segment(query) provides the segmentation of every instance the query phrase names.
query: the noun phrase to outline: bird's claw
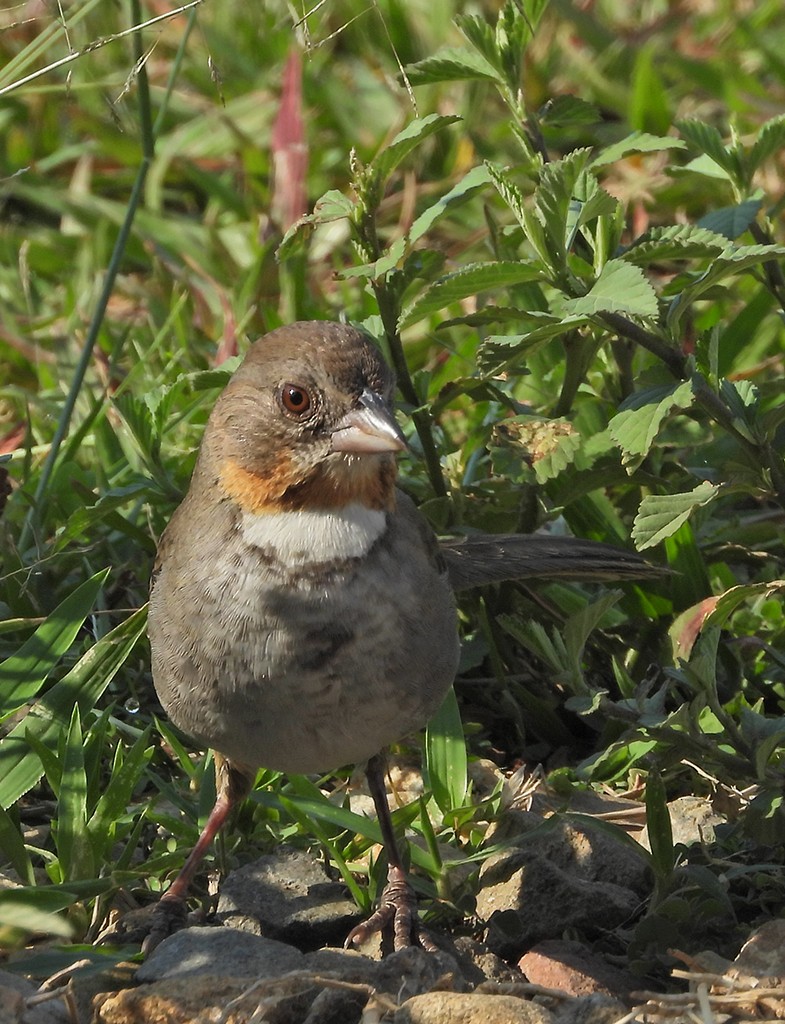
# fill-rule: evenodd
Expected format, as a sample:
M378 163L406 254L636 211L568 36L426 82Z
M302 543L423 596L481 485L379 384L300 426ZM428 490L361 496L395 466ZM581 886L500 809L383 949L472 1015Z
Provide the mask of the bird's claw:
M154 910L150 928L141 946L142 953L146 957L166 938L185 927L187 922L187 907L184 899L166 894L159 901Z
M392 923L393 947L395 951L407 948L413 945L419 945L428 952L434 952L438 949L426 932L420 926L418 917L416 895L403 870L399 867L390 867L388 871L388 881L382 893L378 909L365 921L353 928L345 940L344 947L350 948L362 945L375 933L385 931Z

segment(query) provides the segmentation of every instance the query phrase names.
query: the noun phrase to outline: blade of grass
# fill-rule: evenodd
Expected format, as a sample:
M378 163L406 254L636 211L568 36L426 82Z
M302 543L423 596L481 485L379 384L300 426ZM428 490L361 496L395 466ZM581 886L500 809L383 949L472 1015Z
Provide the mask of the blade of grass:
M115 242L102 288L56 429L49 452L45 460L35 492L32 505L26 517L19 539L19 550L24 551L39 519L39 510L50 481L60 449L68 431L77 400L83 384L114 288L142 196L147 175L154 155L155 135L164 118L172 87L180 68L187 40L195 23L195 8L191 8L179 50L172 65L168 86L154 126L152 122L148 80L144 63L140 28L133 29L135 33L138 67L138 89L140 120L142 128L142 157L129 199L125 217ZM141 22L140 0L131 0L135 26Z

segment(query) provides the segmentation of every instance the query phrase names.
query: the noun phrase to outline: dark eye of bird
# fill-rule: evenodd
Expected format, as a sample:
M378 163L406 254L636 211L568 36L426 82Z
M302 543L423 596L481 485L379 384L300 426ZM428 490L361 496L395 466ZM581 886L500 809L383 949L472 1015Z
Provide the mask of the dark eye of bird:
M298 385L291 383L287 383L283 385L281 392L281 403L286 411L295 415L302 415L310 410L312 403L311 396L307 389Z

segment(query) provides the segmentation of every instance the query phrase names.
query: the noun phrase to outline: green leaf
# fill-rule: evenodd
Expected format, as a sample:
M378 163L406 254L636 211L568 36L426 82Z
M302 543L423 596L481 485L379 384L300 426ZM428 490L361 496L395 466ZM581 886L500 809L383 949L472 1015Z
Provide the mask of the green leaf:
M544 127L569 127L577 125L598 124L601 119L600 113L597 107L593 104L573 95L561 95L550 100L538 113L540 125Z
M400 162L426 138L448 126L461 120L460 116L432 114L412 121L371 161L370 169L378 175L380 182L385 182ZM345 204L341 203L340 208Z
M429 231L437 220L487 186L491 180L487 168L482 164L471 169L453 188L424 211L416 218L405 237L397 239L390 247L387 253L374 263L351 268L341 272L340 276L346 278L363 278L376 279L396 268L406 255L409 249L424 235Z
M134 791L139 784L145 767L152 758L155 748L149 744L150 730L148 727L137 739L120 761L116 758L108 783L101 795L86 826L94 851L105 850L107 855L113 842L116 822L126 812ZM122 748L118 746L118 756Z
M137 611L98 641L80 660L68 674L51 688L0 743L0 806L7 808L34 785L44 772L41 761L30 749L24 737L29 733L34 735L51 750L56 750L59 736L67 726L75 703L83 716L91 711L116 673L121 668L145 628L147 611L146 606Z
M750 173L758 169L762 163L777 153L785 147L785 114L781 114L764 123L759 130L758 137L748 153L748 161Z
M560 316L538 311L522 311L522 317L537 325L532 327L529 331L511 336L491 335L480 345L477 354L478 367L485 372L490 372L511 364L553 338L572 331L588 322L588 318L583 316Z
M686 149L685 143L680 139L653 135L645 132L635 131L621 140L601 150L591 161L589 165L591 169L606 166L634 153L640 153L657 152L672 149Z
M416 323L432 313L442 309L452 303L489 289L503 288L524 282L543 279L543 270L537 263L513 262L500 262L470 264L437 280L411 303L402 314L397 329L402 330Z
M50 673L71 646L93 605L110 571L106 569L97 573L80 585L50 613L45 622L22 645L17 652L0 664L0 722L14 713L38 693Z
M659 882L666 882L671 876L675 866L675 855L671 822L664 786L661 776L655 769L651 769L646 780L645 800L647 827L652 858L652 866Z
M136 483L106 492L94 504L80 507L69 517L66 525L57 535L53 551L60 551L72 541L82 536L89 530L106 518L111 512L145 496L154 494L147 483Z
M637 468L648 453L664 422L674 409L681 410L691 407L694 395L692 381L685 381L679 384L651 388L634 394L624 402L619 411L610 421L608 428L613 438L622 450L622 461L629 473Z
M0 942L7 949L13 944L23 944L25 937L35 933L69 939L72 935L74 930L65 917L60 916L41 906L42 891L31 893L28 889L20 890L11 890L7 889L0 892ZM24 893L24 898L17 898L16 892Z
M580 672L581 664L584 654L586 644L591 634L599 625L606 614L623 596L623 592L619 590L608 590L598 599L587 604L569 617L563 629L563 636L567 653L572 663L574 671Z
M653 546L673 534L691 515L695 509L704 506L714 500L721 488L705 480L690 492L665 495L647 495L642 501L634 521L632 536L639 551Z
M589 292L585 296L562 301L556 310L569 317L588 317L604 312L618 312L641 317L655 317L658 312L657 296L655 290L639 268L621 259L613 259L606 263Z
M693 225L673 225L675 226L653 228L630 245L623 253L621 258L628 262L643 266L660 261L716 256L726 248L727 242L726 238L704 226L700 227Z
M504 64L497 40L497 36L489 22L486 18L478 15L464 14L457 14L454 19L455 24L463 34L471 45L472 49L478 53L498 75L500 83L504 80Z
M427 770L427 778L437 805L444 815L465 805L468 780L466 747L460 713L454 691L451 687L441 707L428 724L425 737L425 762Z
M309 819L331 823L378 844L383 843L380 826L376 820L335 805L324 799L311 798L298 795L295 801L271 792L255 791L251 798L262 805L281 808L291 813L292 804L296 804L297 815ZM409 848L412 863L427 870L431 862L429 855L414 844Z
M729 245L713 261L707 270L684 288L671 304L667 313L667 322L672 331L676 329L683 314L694 301L725 278L768 261L782 258L785 254L785 246L777 245L751 245L743 246Z
M650 129L656 133L667 131L671 124L672 118L668 96L662 77L659 72L660 60L658 49L654 43L650 42L644 44L636 49L628 107L628 120L631 126L638 129Z
M727 176L732 181L739 181L740 166L735 154L726 147L718 130L713 126L696 119L676 121L676 126L682 135L691 145L713 161Z
M404 69L409 83L414 86L446 81L471 80L481 79L503 84L503 79L489 61L478 52L461 48L446 47L437 51L434 55L416 63L408 65Z
M540 174L540 182L534 196L534 207L536 215L543 228L546 242L544 262L559 274L566 265L566 257L571 238L570 223L570 214L575 205L579 181L585 170L589 157L589 149L576 149L563 159L545 165ZM530 225L530 219L526 217L526 227Z
M701 218L698 222L698 227L707 229L732 241L744 233L755 219L762 205L762 198L753 198L733 206L723 207L713 211Z
M95 871L91 849L86 829L87 815L87 783L85 769L82 731L78 704L74 706L68 731L65 741L57 814L56 844L63 882L93 877Z
M25 847L24 839L19 825L6 810L0 808L0 852L21 879L28 884L35 884L35 878L33 866L28 852Z

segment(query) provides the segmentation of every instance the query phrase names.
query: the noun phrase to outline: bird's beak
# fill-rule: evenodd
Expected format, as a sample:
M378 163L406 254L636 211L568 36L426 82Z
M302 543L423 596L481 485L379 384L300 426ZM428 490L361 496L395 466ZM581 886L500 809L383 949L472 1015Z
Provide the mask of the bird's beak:
M342 418L331 435L332 451L356 454L366 454L399 451L407 448L407 442L396 422L391 408L382 397L367 387L359 397L359 408L353 409Z

